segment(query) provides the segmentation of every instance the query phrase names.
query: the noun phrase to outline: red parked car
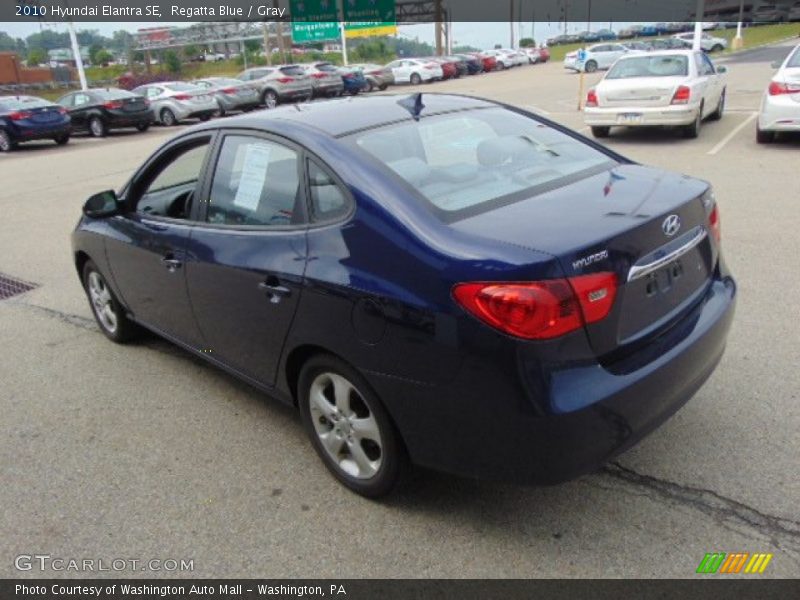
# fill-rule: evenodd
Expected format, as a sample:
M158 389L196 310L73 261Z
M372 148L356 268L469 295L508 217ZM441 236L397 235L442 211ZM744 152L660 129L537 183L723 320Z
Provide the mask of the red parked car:
M497 67L497 59L493 56L489 56L476 52L471 54L479 59L482 63L484 72L489 72L494 71Z
M445 80L458 77L459 75L457 67L455 63L441 57L431 57L427 59L441 66L443 74L442 80Z

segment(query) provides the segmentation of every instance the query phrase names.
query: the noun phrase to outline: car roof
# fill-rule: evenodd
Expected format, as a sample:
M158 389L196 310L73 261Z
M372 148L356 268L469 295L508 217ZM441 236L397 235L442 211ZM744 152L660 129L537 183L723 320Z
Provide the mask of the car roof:
M342 136L352 132L378 127L395 122L400 122L411 119L410 111L397 102L414 98L417 94L391 94L388 95L352 97L318 102L284 105L268 111L258 111L203 124L197 129L212 129L228 127L259 128L271 129L270 125L277 120L300 126L311 127L334 137ZM488 101L466 96L422 93L422 101L424 108L422 114L426 116L463 110L486 108L498 105Z
M628 54L620 58L619 60L636 57L648 56L673 56L677 55L689 57L700 52L690 49L661 49L659 50L655 50L644 53Z

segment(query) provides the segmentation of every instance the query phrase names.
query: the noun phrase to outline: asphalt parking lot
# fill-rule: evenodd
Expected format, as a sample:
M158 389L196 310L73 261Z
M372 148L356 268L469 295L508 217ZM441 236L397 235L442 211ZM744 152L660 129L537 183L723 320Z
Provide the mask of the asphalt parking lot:
M65 148L46 141L0 157L0 272L40 285L28 293L0 302L0 412L0 577L37 576L13 568L16 555L37 553L66 558L194 559L194 577L692 577L706 551L775 553L764 576L800 576L800 348L798 332L800 281L795 275L800 211L798 192L799 138L786 138L771 146L756 145L754 114L772 73L770 62L787 54L789 44L728 58L728 111L720 122L706 123L697 141L669 131L634 131L615 134L603 143L633 159L706 179L714 184L721 210L723 249L740 285L738 311L725 357L712 378L686 407L655 433L600 472L557 487L535 488L464 480L422 472L405 492L380 504L358 497L336 484L316 457L294 412L167 343L153 338L126 347L111 344L98 332L72 265L68 239L86 196L123 183L134 168L174 131L156 127L145 133L115 133L102 141L78 136ZM578 76L553 63L425 86L421 90L477 94L531 109L585 133L578 105ZM47 572L50 577L77 573Z

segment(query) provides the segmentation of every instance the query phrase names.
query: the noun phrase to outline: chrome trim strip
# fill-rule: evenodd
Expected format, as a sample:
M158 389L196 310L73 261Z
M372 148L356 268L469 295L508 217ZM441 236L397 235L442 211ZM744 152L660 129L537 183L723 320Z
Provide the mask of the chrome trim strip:
M643 264L638 263L631 267L627 280L629 282L644 277L692 250L707 238L708 234L706 228L702 226L698 226L693 234L687 242L678 248L664 255Z

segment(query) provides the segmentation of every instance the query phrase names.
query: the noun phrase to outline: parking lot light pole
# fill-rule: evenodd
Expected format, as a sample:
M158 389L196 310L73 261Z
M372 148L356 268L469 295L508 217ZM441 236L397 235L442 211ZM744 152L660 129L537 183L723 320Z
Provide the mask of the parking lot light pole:
M739 13L737 25L737 31L735 36L732 42L732 49L739 49L743 47L742 27L743 25L744 0L740 0Z
M68 23L68 27L72 50L82 90L87 90L88 88L84 67L73 22L70 20Z
M694 34L692 46L693 50L697 51L702 49L701 41L703 32L704 4L706 0L698 0L696 9Z

